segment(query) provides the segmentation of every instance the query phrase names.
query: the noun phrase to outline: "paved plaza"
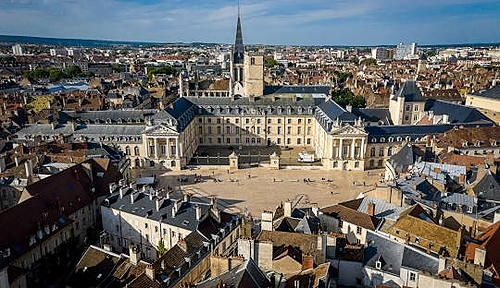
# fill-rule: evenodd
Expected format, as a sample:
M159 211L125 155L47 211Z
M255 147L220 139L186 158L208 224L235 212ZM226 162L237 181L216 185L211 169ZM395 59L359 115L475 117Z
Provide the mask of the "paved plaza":
M274 210L279 203L288 199L301 206L317 203L319 208L355 198L361 192L368 190L381 179L382 170L375 170L362 172L358 171L294 170L271 170L267 168L260 167L248 169L242 169L229 174L227 170L188 170L177 172L171 171L133 170L134 177L143 176L157 175L158 182L156 187L171 187L175 190L180 190L201 196L217 196L219 203L229 211L237 213L248 213L255 217L260 218L262 210ZM196 177L201 181L195 181Z

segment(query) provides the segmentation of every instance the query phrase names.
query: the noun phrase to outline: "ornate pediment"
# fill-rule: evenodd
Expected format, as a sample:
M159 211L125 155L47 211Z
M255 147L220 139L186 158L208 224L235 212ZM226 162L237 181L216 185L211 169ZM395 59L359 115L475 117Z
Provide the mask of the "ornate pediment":
M369 134L362 128L356 127L349 125L347 125L342 127L335 129L337 128L333 128L331 132L334 135L356 136L365 136Z
M176 127L170 126L163 124L159 124L145 129L144 134L152 136L158 135L156 136L172 136L179 135L179 134L176 129Z

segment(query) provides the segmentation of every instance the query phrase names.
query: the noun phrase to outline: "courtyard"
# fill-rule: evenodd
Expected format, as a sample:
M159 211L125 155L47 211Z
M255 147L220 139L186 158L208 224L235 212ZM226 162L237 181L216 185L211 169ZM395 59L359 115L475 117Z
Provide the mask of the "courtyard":
M163 188L170 187L177 191L181 190L196 196L216 196L220 205L229 212L245 214L260 218L262 210L273 210L283 201L292 200L294 205L305 206L316 203L320 208L356 198L362 192L369 190L382 179L381 174L384 170L358 171L295 170L287 169L277 170L261 167L246 169L241 169L230 173L226 170L219 169L215 170L205 169L176 171L152 170L148 169L140 170L136 169L132 170L132 177L142 177L156 175L157 179L156 187Z

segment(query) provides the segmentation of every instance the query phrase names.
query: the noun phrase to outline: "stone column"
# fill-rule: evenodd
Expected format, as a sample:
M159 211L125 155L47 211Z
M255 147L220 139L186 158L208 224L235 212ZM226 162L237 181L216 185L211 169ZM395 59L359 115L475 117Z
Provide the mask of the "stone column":
M179 158L179 143L178 138L175 138L175 142L176 146L175 144L176 150L176 158Z
M164 138L166 139L166 155L169 160L170 158L170 138L168 137Z
M351 158L354 159L355 159L355 145L356 139L354 139L356 138L352 139L351 150Z
M342 159L343 159L343 154L342 143L343 145L342 137L339 141L339 151L338 155L339 153L339 158Z
M158 152L158 143L157 138L154 138L154 142L155 158L157 159L159 158L158 155L159 157Z
M181 157L182 159L183 155L183 143L181 142L179 142L180 147L179 145L180 158Z
M364 145L365 147L364 141L365 143L365 138L362 138L361 141L360 156L360 157L363 161L365 156L364 154L366 153L364 151L365 149Z

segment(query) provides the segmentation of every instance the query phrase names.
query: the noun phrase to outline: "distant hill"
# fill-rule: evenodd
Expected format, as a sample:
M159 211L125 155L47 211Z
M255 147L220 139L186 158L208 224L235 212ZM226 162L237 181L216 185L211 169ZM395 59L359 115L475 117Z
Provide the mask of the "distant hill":
M96 40L84 39L73 39L51 38L23 36L0 35L0 42L7 43L17 43L34 44L56 46L88 47L90 48L103 47L112 47L125 46L140 47L163 46L174 45L178 46L182 45L189 46L210 46L217 45L217 43L184 43L180 42L176 43L143 42L129 41Z
M0 35L0 43L17 43L34 44L56 46L61 46L84 47L95 48L99 47L106 48L117 47L121 46L138 47L165 46L191 46L195 47L200 46L213 46L225 43L210 43L196 42L190 43L176 42L172 43L150 42L126 41L99 40L81 39L46 38L42 37L22 36ZM421 48L437 48L439 49L455 47L470 47L474 48L485 47L500 47L500 43L465 43L461 44L447 44L417 45ZM314 45L313 46L301 45L305 47L318 47L341 48L359 48L382 47L395 47L396 43L391 45L368 45L364 46L360 45L324 45L320 46ZM254 44L249 46L279 46L283 47L288 45L276 45ZM291 45L295 47L300 45Z

